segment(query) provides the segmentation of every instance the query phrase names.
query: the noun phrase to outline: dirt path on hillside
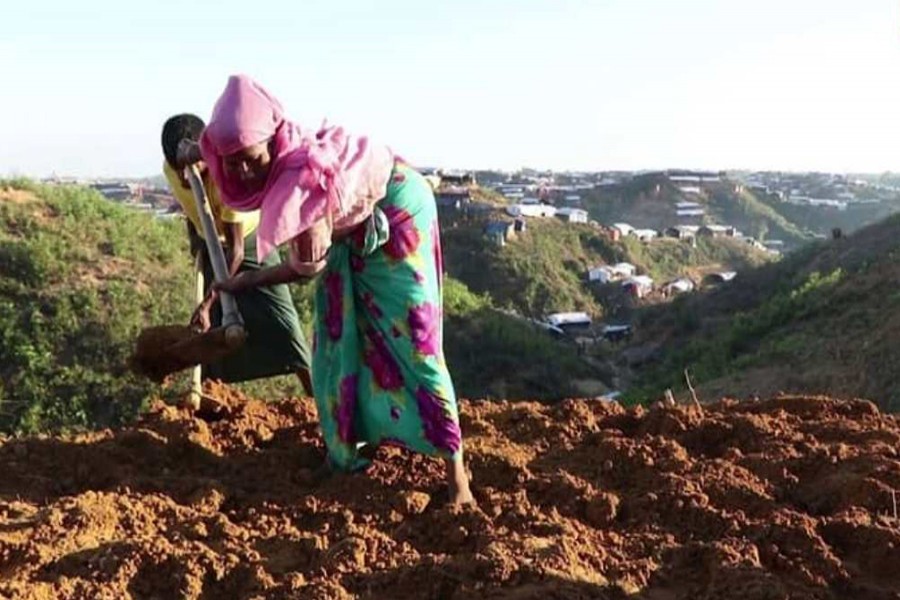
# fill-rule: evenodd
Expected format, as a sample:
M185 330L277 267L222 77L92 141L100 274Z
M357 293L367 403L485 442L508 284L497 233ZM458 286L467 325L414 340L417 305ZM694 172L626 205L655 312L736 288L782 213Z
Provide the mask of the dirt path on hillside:
M443 507L440 463L386 448L368 473L315 482L312 472L322 458L313 405L307 401L256 402L220 390L226 410L194 419L174 408L158 407L135 427L67 439L38 438L0 443L0 598L91 598L312 598L550 599L635 597L656 599L900 599L900 524L894 516L894 491L900 489L900 424L867 402L795 397L751 403L723 402L700 410L684 407L628 410L598 401L568 401L558 404L463 402L461 411L479 508Z

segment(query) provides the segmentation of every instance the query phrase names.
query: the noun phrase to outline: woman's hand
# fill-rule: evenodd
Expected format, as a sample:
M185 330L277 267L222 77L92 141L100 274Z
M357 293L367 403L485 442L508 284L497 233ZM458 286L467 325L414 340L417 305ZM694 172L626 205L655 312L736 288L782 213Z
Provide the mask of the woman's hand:
M300 277L311 278L322 272L325 268L327 264L327 259L311 262L299 262L295 261L291 263L291 267Z
M323 271L327 263L329 251L332 245L332 236L333 230L330 217L326 217L315 224L309 229L305 231L291 241L288 264L299 277L311 278Z
M294 246L295 255L298 262L305 263L316 263L325 260L332 244L332 235L333 231L330 216L320 220L316 223L308 230L299 235L297 242Z

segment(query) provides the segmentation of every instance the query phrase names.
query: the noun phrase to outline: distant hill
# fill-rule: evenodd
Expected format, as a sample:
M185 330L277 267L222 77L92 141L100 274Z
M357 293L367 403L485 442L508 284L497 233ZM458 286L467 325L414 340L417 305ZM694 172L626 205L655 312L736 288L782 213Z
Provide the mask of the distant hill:
M601 315L602 309L584 282L585 272L592 266L614 260L617 256L613 247L596 239L597 233L587 226L565 224L556 219L532 219L527 222L527 231L502 248L490 243L483 234L484 220L479 220L454 227L445 227L442 232L446 268L449 274L463 282L476 293L489 295L497 305L514 308L525 315L537 318L553 312L582 310Z
M771 207L800 229L822 236L830 237L834 228L839 228L845 233L852 233L863 227L876 223L900 211L900 196L883 194L872 194L874 198L868 199L863 196L863 201L848 204L845 208L822 206L817 207L800 205L784 202L774 196L762 194L757 195L758 199Z
M900 292L896 291L900 275L900 216L894 216L845 238L816 243L787 257L783 261L741 274L736 280L710 293L682 298L669 307L645 310L634 348L646 350L651 361L637 377L632 399L650 399L667 387L683 388L683 369L689 368L702 392L711 397L725 393L737 396L799 390L871 398L887 409L900 410L900 380L896 377L900 356Z
M713 185L704 185L699 193L686 193L672 183L666 175L660 173L637 176L622 184L606 186L587 192L583 202L593 218L603 223L625 222L636 227L660 230L679 224L697 224L710 223L734 226L746 235L762 239L780 239L790 248L797 247L810 238L808 234L778 211L738 183L727 179ZM676 205L685 202L698 203L705 211L705 217L678 217Z
M617 250L616 259L633 263L643 272L648 274L660 283L679 277L687 277L698 282L708 273L720 271L733 271L742 272L747 269L763 265L776 260L772 255L754 248L742 240L727 238L719 238L715 239L700 237L694 245L672 238L663 238L655 240L651 243L644 243L633 237L627 237L614 246Z

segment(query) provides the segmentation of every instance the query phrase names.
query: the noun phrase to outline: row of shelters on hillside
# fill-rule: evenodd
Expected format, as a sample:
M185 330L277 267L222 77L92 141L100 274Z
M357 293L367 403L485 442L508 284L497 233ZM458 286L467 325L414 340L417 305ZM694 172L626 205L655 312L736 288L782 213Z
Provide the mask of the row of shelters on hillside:
M649 276L637 274L637 267L630 263L622 262L611 265L600 265L588 269L585 278L588 283L594 283L602 285L614 283L620 283L623 289L632 296L639 299L646 297L658 289L666 297L693 291L696 287L695 282L686 277L680 277L665 283L657 289L653 279ZM736 276L736 272L715 272L707 275L703 280L703 285L710 286L730 281Z

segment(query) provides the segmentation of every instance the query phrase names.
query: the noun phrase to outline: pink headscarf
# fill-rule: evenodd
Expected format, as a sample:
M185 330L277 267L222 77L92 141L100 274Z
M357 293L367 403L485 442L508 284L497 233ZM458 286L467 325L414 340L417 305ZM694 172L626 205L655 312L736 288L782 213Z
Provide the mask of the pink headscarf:
M256 82L243 74L230 77L223 93L214 107L212 117L200 138L201 152L225 204L242 211L262 210L257 234L257 255L261 261L278 246L305 231L328 212L335 218L336 227L364 198L377 200L384 196L395 158L387 147L371 144L367 137L350 136L340 127L322 127L319 131L305 130L285 119L281 104ZM274 139L274 150L267 180L262 190L251 194L224 175L222 157L270 139Z

